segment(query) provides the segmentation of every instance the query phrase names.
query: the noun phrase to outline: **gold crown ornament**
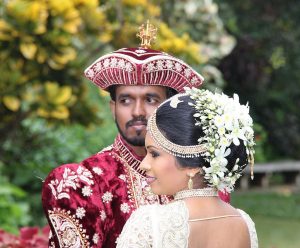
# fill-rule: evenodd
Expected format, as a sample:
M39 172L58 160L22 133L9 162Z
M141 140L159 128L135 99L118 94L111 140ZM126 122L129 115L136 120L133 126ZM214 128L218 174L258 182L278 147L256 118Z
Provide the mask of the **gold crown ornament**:
M137 38L138 36L141 40L141 42L140 46L145 49L150 48L151 48L151 42L154 42L157 37L156 35L157 31L157 29L154 25L150 24L149 20L147 20L146 27L143 23L139 28L139 32L137 34Z

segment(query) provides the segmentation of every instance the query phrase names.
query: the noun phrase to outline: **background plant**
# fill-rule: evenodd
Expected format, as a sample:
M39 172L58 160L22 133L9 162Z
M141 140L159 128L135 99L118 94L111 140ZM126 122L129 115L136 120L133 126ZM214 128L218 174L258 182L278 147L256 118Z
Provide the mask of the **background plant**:
M16 234L19 227L26 225L44 225L45 221L41 208L40 193L42 182L51 169L63 163L80 161L91 154L97 152L112 141L116 131L108 109L108 96L83 78L83 70L100 55L124 47L136 47L138 43L136 32L141 23L149 18L159 29L158 39L153 49L162 50L183 59L200 71L207 78L206 87L219 88L223 86L222 75L216 66L218 61L231 50L235 40L227 34L222 25L215 4L210 1L187 1L186 3L178 1L114 0L101 1L95 0L0 0L0 113L1 117L0 128L0 163L1 167L0 182L5 186L0 193L1 200L0 227ZM194 13L189 19L178 18L185 14L192 5L196 8L198 14ZM174 18L169 15L170 12L174 13ZM192 32L196 27L198 32Z
M227 29L237 39L237 44L233 51L227 57L223 59L219 66L226 80L230 83L226 86L225 90L229 92L235 91L240 95L242 99L248 99L252 108L256 121L261 124L261 130L267 133L267 142L272 146L265 150L266 159L290 158L299 159L300 157L300 77L299 71L300 65L300 47L299 43L300 31L298 23L300 19L298 11L300 5L300 1L266 1L252 0L240 1L235 0L231 1L218 1L220 8L220 13Z

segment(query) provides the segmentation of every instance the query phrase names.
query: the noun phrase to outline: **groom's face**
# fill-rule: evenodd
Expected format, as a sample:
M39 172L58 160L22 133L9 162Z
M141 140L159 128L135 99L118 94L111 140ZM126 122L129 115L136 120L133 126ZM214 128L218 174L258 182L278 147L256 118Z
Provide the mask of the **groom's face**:
M167 98L166 93L166 88L162 86L116 86L116 96L115 101L111 100L110 106L117 126L119 131L122 136L127 142L133 146L144 146L145 144L146 127L148 118L151 115L161 102L162 102Z

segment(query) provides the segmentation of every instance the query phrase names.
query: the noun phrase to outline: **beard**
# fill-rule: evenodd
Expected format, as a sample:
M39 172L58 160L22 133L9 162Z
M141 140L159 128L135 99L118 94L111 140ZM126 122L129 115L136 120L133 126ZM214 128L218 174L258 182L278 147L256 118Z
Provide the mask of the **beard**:
M123 139L129 144L133 146L145 146L145 137L143 134L142 130L138 130L136 131L136 135L133 137L128 137L125 133L120 127L118 123L117 118L115 122L119 132ZM147 124L147 120L143 118L135 118L137 119L130 120L130 121L126 123L125 127L126 129L131 126L134 122L138 121L142 121L145 125Z

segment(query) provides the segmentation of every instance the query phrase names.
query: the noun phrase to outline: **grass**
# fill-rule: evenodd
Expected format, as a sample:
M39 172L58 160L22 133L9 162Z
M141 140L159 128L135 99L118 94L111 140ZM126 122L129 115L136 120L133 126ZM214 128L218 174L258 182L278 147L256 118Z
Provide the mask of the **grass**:
M300 220L286 219L276 219L276 218L254 215L252 217L256 225L258 235L259 245L260 248L300 248Z
M287 190L283 190L275 192L264 192L260 191L248 192L237 192L232 194L232 205L245 211L250 215L255 223L259 241L259 248L300 248L300 195Z

